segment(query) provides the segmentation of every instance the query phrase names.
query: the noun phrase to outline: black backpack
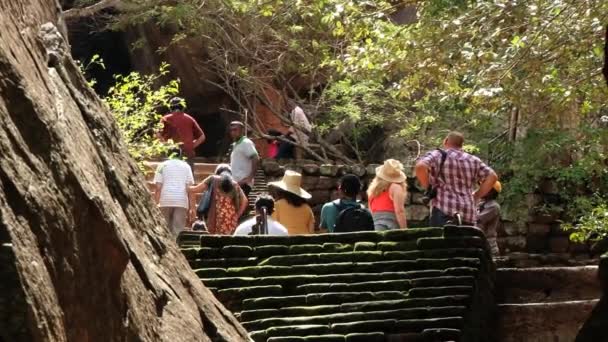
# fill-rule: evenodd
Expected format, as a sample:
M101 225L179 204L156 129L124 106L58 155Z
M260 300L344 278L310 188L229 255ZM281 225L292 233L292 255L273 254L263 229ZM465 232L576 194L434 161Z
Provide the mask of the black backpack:
M338 214L334 228L334 233L343 233L361 231L374 231L374 222L371 213L359 204L357 206L349 205L345 205L340 202L338 203L334 202L333 204L338 210L339 214Z

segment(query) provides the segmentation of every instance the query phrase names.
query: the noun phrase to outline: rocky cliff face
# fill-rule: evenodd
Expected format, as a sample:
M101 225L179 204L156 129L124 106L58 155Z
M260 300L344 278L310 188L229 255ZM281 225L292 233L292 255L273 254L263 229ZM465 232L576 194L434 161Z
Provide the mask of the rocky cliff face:
M142 177L128 155L110 115L96 96L88 87L71 59L58 29L59 6L55 1L32 0L0 0L0 226L2 291L0 295L0 341L244 341L247 334L230 313L223 308L192 272L172 240L146 190Z

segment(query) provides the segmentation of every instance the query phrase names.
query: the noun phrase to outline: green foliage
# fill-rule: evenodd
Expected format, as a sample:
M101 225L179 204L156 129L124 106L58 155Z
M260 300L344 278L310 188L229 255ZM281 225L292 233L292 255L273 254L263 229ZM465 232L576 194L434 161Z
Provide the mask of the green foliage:
M156 134L162 129L160 121L162 117L162 111L168 107L168 101L179 93L179 81L173 80L163 84L163 79L168 73L168 64L163 63L160 68L158 74L144 75L134 72L127 75L115 75L116 84L108 90L108 95L104 99L114 116L132 157L137 161L141 168L143 168L143 161L163 155L167 155L168 150L176 145L171 142L163 142L157 139Z
M449 130L460 130L467 135L467 149L487 157L490 151L501 157L495 166L506 180L504 199L507 207L521 204L525 194L535 191L541 182L550 178L557 182L566 215L574 221L608 198L606 184L606 130L597 126L596 118L608 110L608 93L601 75L603 56L603 26L608 20L608 1L557 0L517 1L420 0L416 2L417 22L399 26L390 16L405 5L389 1L316 0L279 0L261 1L239 0L177 1L151 0L142 5L140 1L130 0L140 10L127 12L115 22L118 28L151 21L174 33L174 44L192 41L205 48L205 66L220 77L221 81L205 80L225 90L241 108L254 112L255 104L272 87L304 104L319 133L326 134L346 121L351 123L348 135L362 154L368 151L367 140L380 140L379 128L387 136L399 136L407 140L417 139L427 149L437 146ZM507 131L516 132L517 140L505 143L503 138ZM598 200L586 201L590 194L597 194ZM511 120L513 113L518 113L517 122Z
M602 203L591 210L588 214L584 215L576 225L570 225L566 227L571 233L570 237L572 241L583 242L588 240L595 241L603 240L608 238L608 203Z

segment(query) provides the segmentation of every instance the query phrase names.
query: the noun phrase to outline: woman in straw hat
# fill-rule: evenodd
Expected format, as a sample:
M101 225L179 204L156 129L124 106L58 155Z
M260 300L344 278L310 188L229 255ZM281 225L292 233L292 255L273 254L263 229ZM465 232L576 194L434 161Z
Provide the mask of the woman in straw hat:
M405 200L407 193L406 177L403 171L403 165L399 161L392 159L387 159L384 164L376 169L376 176L373 180L368 189L368 195L369 207L374 220L375 231L380 231L399 228L403 229L407 228L407 222L405 212Z
M302 175L293 171L287 170L281 181L268 183L276 201L274 212L272 218L287 228L289 235L304 234L310 234L314 232L315 219L311 207L307 204L307 200L311 198L311 195L301 187Z

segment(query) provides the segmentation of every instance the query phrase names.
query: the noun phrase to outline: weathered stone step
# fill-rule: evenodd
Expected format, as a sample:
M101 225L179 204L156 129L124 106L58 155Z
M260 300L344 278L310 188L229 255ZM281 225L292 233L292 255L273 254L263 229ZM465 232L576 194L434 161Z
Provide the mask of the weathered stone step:
M594 306L599 300L584 300L580 301L555 302L545 303L513 304L500 304L498 308L498 327L497 334L500 338L497 342L570 342L574 341L580 328L589 315Z
M382 332L362 333L351 333L344 335L336 334L311 336L303 337L299 336L271 337L265 341L270 342L386 342L411 341L409 342L444 341L459 341L463 333L458 329L436 328L434 329L426 329L419 333L390 334L386 334Z
M316 264L285 266L251 266L235 268L204 268L195 270L195 272L200 278L231 277L262 277L296 275L332 275L349 273L355 271L359 273L376 273L380 270L387 272L399 272L429 269L434 270L443 270L456 267L468 267L475 268L479 267L480 263L479 259L469 258L454 258L450 259L426 259L368 262L362 262L356 263L348 262L328 264Z
M427 270L400 272L366 273L353 273L318 275L298 275L282 276L260 277L256 278L252 277L235 277L213 278L202 279L203 283L209 287L224 288L261 286L270 285L280 285L287 288L312 283L350 283L374 281L414 279L419 278L453 276L475 276L480 270L468 267L455 267L442 270L435 270L431 269Z
M463 315L467 308L463 306L448 306L446 307L416 308L410 309L403 309L382 311L362 312L341 313L325 315L296 317L271 318L242 322L243 326L249 331L262 330L275 326L283 326L313 324L321 324L325 325L329 324L361 321L372 317L377 320L384 319L393 319L397 320L412 319L453 317Z
M245 310L239 313L241 321L252 321L275 317L289 318L290 317L308 317L343 313L389 311L418 308L428 310L433 308L452 307L463 307L469 304L470 297L465 295L456 295L452 296L442 296L431 298L416 298L397 300L392 300L360 302L349 303L337 305L299 306L292 306L280 308Z
M388 290L401 291L406 291L414 287L428 287L451 286L464 286L474 283L474 278L469 276L459 277L447 276L449 277L416 278L418 279L405 279L382 281L376 281L349 283L316 283L301 285L295 288L295 293L307 294L312 293L337 292L372 291Z
M254 341L267 341L268 338L275 337L299 336L322 335L334 335L334 338L329 341L337 341L343 335L353 333L366 333L382 331L386 334L421 333L426 329L449 328L456 330L460 330L464 325L464 321L462 317L447 317L443 318L418 319L402 320L376 320L370 319L359 321L326 325L296 325L290 326L272 327L265 330L255 331L250 334Z
M528 268L503 268L497 270L496 279L496 298L499 303L506 303L553 302L573 300L583 300L598 299L601 295L601 291L597 277L598 266L582 266L580 267L550 267Z
M461 257L480 258L481 254L484 250L473 248L460 248L437 250L416 250L404 252L400 251L364 250L365 251L357 250L357 245L355 245L355 252L329 253L307 254L298 254L278 255L272 256L260 262L260 265L286 266L308 264L312 262L319 263L359 262L370 262L384 260L390 261L397 260L433 259L451 257ZM370 243L375 250L376 243Z
M391 300L400 300L408 298L408 293L399 291L381 291L379 292L346 292L324 293L317 293L313 294L279 297L272 297L252 298L244 300L242 306L244 310L270 309L271 308L293 306L337 305L345 303L356 302L378 301Z

